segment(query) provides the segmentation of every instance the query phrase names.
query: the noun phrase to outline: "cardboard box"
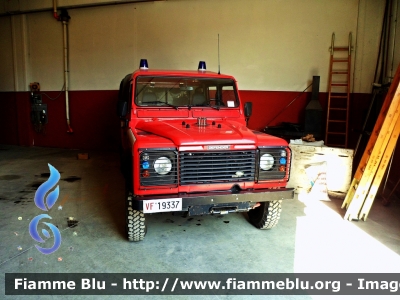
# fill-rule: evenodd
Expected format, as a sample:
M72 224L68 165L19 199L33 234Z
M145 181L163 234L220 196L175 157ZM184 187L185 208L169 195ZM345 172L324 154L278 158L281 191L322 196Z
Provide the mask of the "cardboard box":
M329 195L337 197L344 198L350 186L352 177L352 168L354 152L352 149L335 148L323 146L309 146L305 144L300 145L296 144L288 144L292 151L291 171L290 178L287 186L294 188L296 193L305 192L309 192L312 186L310 178L305 171L311 166L319 166L326 169L326 182L328 193Z

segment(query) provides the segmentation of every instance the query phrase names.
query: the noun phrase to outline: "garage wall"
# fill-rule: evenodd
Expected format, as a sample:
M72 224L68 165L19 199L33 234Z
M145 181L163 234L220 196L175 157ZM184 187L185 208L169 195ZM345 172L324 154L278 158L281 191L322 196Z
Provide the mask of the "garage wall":
M120 80L127 74L136 69L141 58L147 58L151 68L196 69L199 60L205 60L209 70L218 71L218 34L220 39L220 72L234 75L238 81L243 102L253 101L253 114L248 127L258 130L284 122L303 123L304 109L310 98L310 89L299 95L310 83L314 75L320 76L320 104L326 109L330 45L332 32L336 34L336 45L347 45L349 31L353 37L353 62L350 147L354 146L370 101L371 85L373 81L385 4L385 0L195 0L174 0L68 9L71 19L69 23L70 101L70 116L73 133L67 133L64 93L60 93L63 86L63 61L62 26L52 16L52 0L0 0L0 144L90 149L116 149L119 135L118 120L115 114L115 101ZM29 82L40 82L44 101L48 106L49 123L39 131L30 124L30 111ZM397 16L393 15L390 21L395 36L390 43L387 77L393 76L400 61L400 29L396 20L400 15L397 8ZM59 7L72 7L120 2L103 0L56 0ZM394 158L394 170L400 167L399 159ZM296 96L297 101L287 107Z
M304 109L310 97L310 89L299 97L294 104L281 113L294 98L311 83L313 75L321 76L320 101L325 108L329 62L329 48L333 31L336 35L336 45L347 45L349 31L353 34L353 106L352 117L355 126L359 126L359 121L368 107L378 49L385 0L246 0L174 0L69 9L71 19L69 23L70 103L70 115L73 134L66 134L64 93L59 93L63 86L63 62L62 25L53 18L51 1L0 0L0 100L3 108L0 112L0 142L59 147L115 147L118 134L117 122L115 114L115 100L119 83L123 76L137 68L140 58L147 58L151 68L196 69L199 60L205 60L209 70L218 71L218 33L220 38L220 62L221 72L231 74L237 78L243 100L253 102L255 112L249 123L250 127L258 130L284 122L304 122ZM43 101L48 104L49 122L45 132L36 132L29 122L30 107L28 85L34 81L40 82L43 94ZM58 0L59 7L111 2L104 0ZM395 69L399 62L400 52L398 46L395 50ZM37 12L19 14L28 11Z
M268 91L298 91L307 87L313 75L321 75L321 91L326 91L329 62L329 49L332 31L336 33L336 45L346 45L349 31L353 32L353 44L357 46L354 52L354 93L369 93L376 59L384 5L384 0L304 0L300 1L260 0L170 0L163 1L68 10L71 17L69 26L71 90L113 90L118 88L118 82L125 74L134 71L141 57L147 57L152 68L176 68L195 69L199 60L205 60L209 70L218 70L218 33L220 37L220 55L221 71L236 75L241 89ZM44 91L59 91L63 85L62 42L62 28L49 11L18 16L0 18L0 25L2 29L2 51L9 54L0 58L6 65L0 72L10 79L0 84L1 91L14 91L15 87L11 79L18 80L22 73L26 76L28 82L39 81ZM13 50L12 31L17 39L22 34L27 34L27 38L21 46L27 48L27 54L18 50L14 61L26 64L24 72L17 74L10 63L10 54ZM22 9L34 9L32 1L20 0ZM62 5L102 1L57 1ZM46 2L50 10L51 1L35 1L38 9L43 9ZM28 91L28 86L19 86L18 91ZM22 22L24 27L14 25Z

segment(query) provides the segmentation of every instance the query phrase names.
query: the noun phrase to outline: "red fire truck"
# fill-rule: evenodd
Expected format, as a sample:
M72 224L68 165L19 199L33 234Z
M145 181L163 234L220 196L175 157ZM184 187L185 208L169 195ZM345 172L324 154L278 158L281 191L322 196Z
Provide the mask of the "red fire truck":
M141 60L139 69L128 75L121 81L118 99L118 114L121 120L121 168L126 180L126 227L128 241L142 241L147 231L146 214L182 211L189 216L211 214L225 214L233 212L247 212L250 221L256 228L269 229L276 225L280 217L282 200L294 198L294 190L286 187L290 171L291 152L285 140L247 128L246 123L251 114L252 107L251 102L241 103L236 80L232 76L206 71L204 62L200 62L198 70L190 71L149 69L147 60Z

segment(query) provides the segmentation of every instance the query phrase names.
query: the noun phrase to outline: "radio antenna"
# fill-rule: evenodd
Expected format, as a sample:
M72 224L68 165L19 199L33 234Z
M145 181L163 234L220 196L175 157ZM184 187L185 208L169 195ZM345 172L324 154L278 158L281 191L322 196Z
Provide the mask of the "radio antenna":
M219 33L218 35L218 74L220 74L220 56L219 41Z

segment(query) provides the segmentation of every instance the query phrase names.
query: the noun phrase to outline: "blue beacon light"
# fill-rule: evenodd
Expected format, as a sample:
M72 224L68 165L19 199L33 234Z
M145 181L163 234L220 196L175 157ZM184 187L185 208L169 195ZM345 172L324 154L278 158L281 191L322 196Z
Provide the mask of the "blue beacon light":
M198 71L206 71L206 62L204 61L200 61L198 67Z
M139 68L142 69L147 70L148 68L148 64L147 59L142 59L140 60L140 64Z

